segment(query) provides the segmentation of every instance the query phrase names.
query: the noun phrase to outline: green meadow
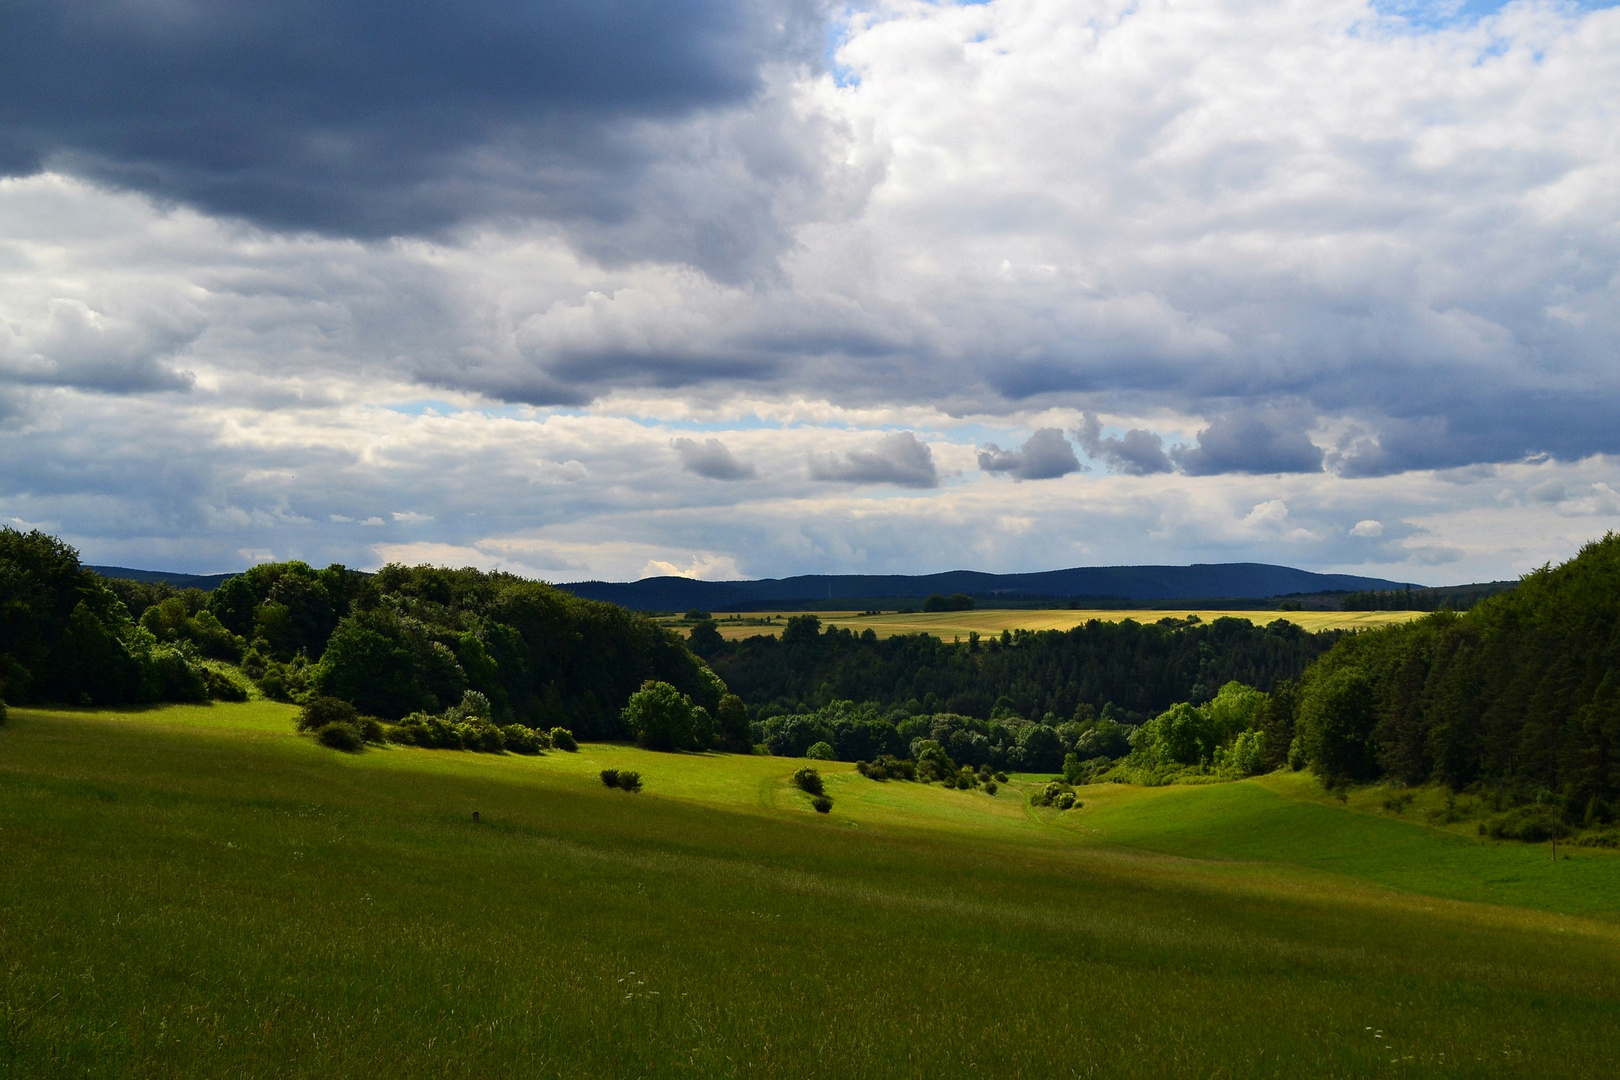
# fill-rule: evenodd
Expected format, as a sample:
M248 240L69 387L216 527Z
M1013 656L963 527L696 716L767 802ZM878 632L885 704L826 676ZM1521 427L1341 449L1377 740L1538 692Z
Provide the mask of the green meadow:
M1059 1077L1613 1076L1620 1019L1620 854L1478 840L1464 808L1448 822L1431 792L1396 815L1370 790L1339 803L1301 774L1279 774L1240 783L1149 789L1110 785L1083 789L1081 811L1029 808L1020 776L993 795L861 778L849 765L821 763L834 811L818 816L788 778L800 762L783 758L657 754L610 744L528 758L390 747L339 755L293 733L293 707L261 702L127 711L14 709L0 739L0 1075L8 1077L594 1076ZM598 770L637 769L646 788L636 795L602 787Z

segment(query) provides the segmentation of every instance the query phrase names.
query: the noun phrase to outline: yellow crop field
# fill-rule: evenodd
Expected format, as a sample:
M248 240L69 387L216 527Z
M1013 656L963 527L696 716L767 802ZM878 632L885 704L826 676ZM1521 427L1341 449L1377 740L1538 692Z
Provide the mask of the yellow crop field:
M1066 630L1091 620L1155 622L1168 617L1182 619L1195 615L1206 623L1222 617L1243 618L1260 625L1284 618L1312 632L1328 629L1366 629L1407 622L1422 617L1426 612L1410 611L1339 612L1335 611L1237 611L1202 609L1154 610L991 609L959 612L864 615L858 611L816 612L824 625L830 624L860 632L870 628L881 638L904 634L927 633L948 639L976 632L983 636L999 635L1003 630ZM723 638L738 639L762 634L774 636L780 633L788 618L800 612L755 612L751 613L715 613ZM682 619L669 619L666 624L678 629L691 625Z

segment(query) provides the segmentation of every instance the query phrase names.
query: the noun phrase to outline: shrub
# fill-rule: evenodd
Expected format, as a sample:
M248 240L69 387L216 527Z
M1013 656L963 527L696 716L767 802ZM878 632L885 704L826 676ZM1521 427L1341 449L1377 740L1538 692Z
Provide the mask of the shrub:
M879 781L885 781L892 778L915 781L917 777L917 767L915 762L884 753L872 762L858 762L856 766L858 772L867 778Z
M352 752L360 750L365 743L355 724L342 722L332 722L324 725L315 731L315 738L320 744L339 751Z
M619 784L619 774L618 770L609 768L601 770L599 776L604 786L611 788L617 788Z
M836 753L832 745L825 741L818 741L805 750L805 757L818 760L836 760Z
M824 782L818 771L812 767L806 766L797 770L792 777L793 783L802 790L812 795L824 795Z
M984 783L984 791L988 794L994 796L998 790L998 785L995 780L991 780Z
M969 766L963 766L957 773L955 786L962 790L971 790L977 787L980 782L978 775Z
M577 752L578 746L573 734L570 730L559 727L553 727L549 734L551 744L555 749L566 752Z
M492 722L475 719L456 726L461 738L465 749L494 753L502 752L505 748L505 739L502 730Z
M303 706L296 723L298 731L306 731L320 729L334 723L339 723L354 726L358 718L358 713L354 706L345 700L328 696L316 696Z
M511 724L501 728L506 749L510 752L529 755L538 755L542 749L540 736L531 729L519 724Z
M231 702L243 702L248 700L248 693L246 689L221 672L205 667L202 671L209 699Z
M1004 772L998 771L994 774L993 779L998 783L1005 784L1008 779L1007 775Z
M1498 839L1514 839L1532 843L1567 837L1571 831L1565 823L1543 809L1531 807L1526 807L1496 817L1478 825L1479 833Z
M618 787L622 790L633 793L642 790L642 783L639 773L634 771L620 771L617 776Z
M811 803L816 812L824 814L829 813L833 805L833 800L825 795L818 795L812 798Z
M367 743L380 744L385 743L385 731L379 719L375 717L362 715L356 718L354 725L363 741Z
M1031 792L1029 800L1032 806L1054 806L1060 809L1069 809L1075 805L1073 788L1060 781L1053 781ZM1067 805L1061 804L1067 796Z
M466 725L453 725L445 722L444 718L417 711L405 717L397 728L388 734L389 740L396 743L419 746L424 748L463 749L462 729Z

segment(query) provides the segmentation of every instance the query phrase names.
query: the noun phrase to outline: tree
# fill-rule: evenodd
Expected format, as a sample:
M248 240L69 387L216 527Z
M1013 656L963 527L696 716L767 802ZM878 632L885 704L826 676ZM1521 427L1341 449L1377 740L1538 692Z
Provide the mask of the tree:
M1376 721L1372 684L1361 667L1345 666L1311 681L1301 702L1298 729L1306 759L1325 786L1334 787L1349 781L1372 779L1378 773L1376 752L1370 741Z
M623 710L622 717L625 726L639 744L649 749L665 751L696 749L694 706L690 698L668 683L656 680L647 680L630 698Z
M364 712L391 719L398 719L425 706L424 695L416 680L412 652L404 643L381 631L375 620L354 620L343 623L331 638L314 675L313 683L318 693L347 700Z
M748 710L741 698L734 694L727 693L721 697L717 710L716 719L719 739L726 748L737 752L746 753L752 751Z
M688 636L688 647L698 656L707 658L724 647L724 639L719 631L717 622L712 619L705 619L692 627Z

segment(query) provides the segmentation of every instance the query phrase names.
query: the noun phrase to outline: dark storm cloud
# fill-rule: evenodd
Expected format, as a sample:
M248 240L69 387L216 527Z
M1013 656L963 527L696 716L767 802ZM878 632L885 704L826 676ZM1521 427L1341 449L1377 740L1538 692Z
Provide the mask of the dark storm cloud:
M1100 420L1093 414L1086 413L1081 427L1074 432L1078 442L1092 458L1104 461L1113 471L1127 475L1147 475L1173 471L1174 466L1164 449L1162 436L1143 429L1131 429L1122 437L1102 437Z
M843 454L812 455L810 459L810 476L816 480L862 484L885 483L918 488L931 488L938 485L938 477L930 447L910 432L896 432L885 435L873 448L847 451Z
M1003 450L993 442L977 455L981 471L1007 475L1019 480L1033 480L1057 478L1083 469L1072 447L1059 428L1044 428L1037 431L1018 449Z
M711 479L728 481L753 478L756 474L753 464L738 460L720 440L711 438L700 444L690 438L676 438L671 444L681 458L683 466L689 472Z
M471 3L424 0L294 0L277 4L190 0L109 0L87 3L16 0L0 13L0 170L14 176L54 167L277 228L366 237L432 232L468 217L533 213L613 219L627 214L621 191L651 151L629 133L636 121L670 121L697 110L745 104L760 93L763 69L773 61L813 58L820 47L818 10L811 0L647 0Z
M1309 440L1301 428L1309 425L1309 417L1298 410L1267 410L1216 417L1208 427L1199 432L1197 445L1191 448L1179 447L1171 451L1172 458L1190 475L1210 475L1224 473L1305 473L1322 471L1324 452Z

